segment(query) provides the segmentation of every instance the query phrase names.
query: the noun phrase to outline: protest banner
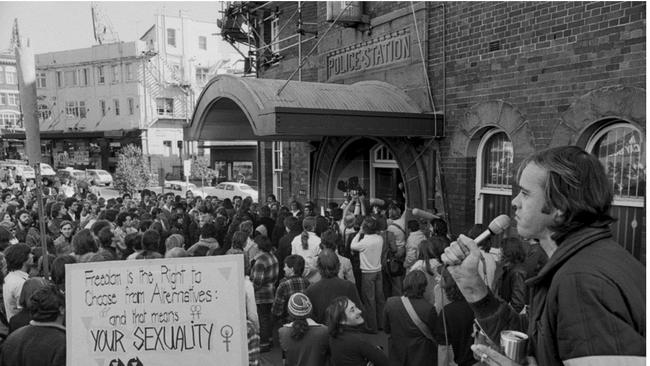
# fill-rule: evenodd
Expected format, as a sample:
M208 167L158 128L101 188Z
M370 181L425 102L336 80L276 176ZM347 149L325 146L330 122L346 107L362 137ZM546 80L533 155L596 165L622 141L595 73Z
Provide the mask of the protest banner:
M66 265L66 295L67 365L127 366L202 365L248 365L246 314L243 267L243 255L219 256L82 263Z

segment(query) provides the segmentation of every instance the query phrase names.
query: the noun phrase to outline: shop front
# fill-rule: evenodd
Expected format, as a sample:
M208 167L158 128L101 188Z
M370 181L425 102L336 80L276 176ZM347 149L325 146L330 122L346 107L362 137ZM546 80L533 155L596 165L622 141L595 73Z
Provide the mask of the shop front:
M55 169L70 167L77 169L103 169L113 173L117 165L117 156L121 148L129 144L141 145L140 130L132 131L107 131L70 133L51 131L41 131L41 161L49 164ZM4 154L9 158L28 160L25 154L25 134L11 134L4 136L3 146Z

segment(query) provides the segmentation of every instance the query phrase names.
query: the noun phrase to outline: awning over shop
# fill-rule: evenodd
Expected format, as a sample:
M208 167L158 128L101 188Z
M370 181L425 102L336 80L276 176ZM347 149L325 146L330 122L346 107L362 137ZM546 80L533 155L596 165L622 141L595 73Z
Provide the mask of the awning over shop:
M221 75L214 78L207 84L199 98L191 123L184 131L184 140L262 140L317 139L323 136L408 136L441 137L444 132L442 115L423 113L421 108L401 90L387 83L378 81L363 81L351 85L292 81L277 95L287 80L243 78L226 75Z

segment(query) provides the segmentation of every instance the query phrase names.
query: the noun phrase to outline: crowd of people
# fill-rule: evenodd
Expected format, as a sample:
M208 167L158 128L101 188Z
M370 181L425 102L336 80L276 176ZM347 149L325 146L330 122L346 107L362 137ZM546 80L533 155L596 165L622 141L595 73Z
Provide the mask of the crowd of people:
M533 233L525 240L511 236L504 239L482 241L479 246L462 235L458 242L448 233L445 221L434 214L415 214L401 202L366 198L352 191L343 202L332 202L322 208L293 199L285 205L270 194L262 204L248 198L220 199L155 193L144 189L136 198L128 194L107 201L86 185L63 189L56 183L48 187L44 201L45 217L39 217L34 191L8 177L0 184L2 191L0 206L0 272L2 276L2 296L0 365L65 365L65 332L64 323L65 263L203 256L242 255L244 259L247 328L250 365L260 365L260 354L280 346L285 365L423 365L473 365L479 360L489 363L489 355L471 350L486 313L476 302L500 303L520 318L528 316L537 288L530 289L526 281L539 281L553 252L546 251L546 238ZM368 341L367 334L387 333L388 349L382 349ZM481 283L473 293L464 279L472 275ZM486 229L479 223L468 234L472 238ZM512 202L520 215L521 197ZM42 250L41 239L46 241L47 253ZM44 221L45 232L41 232L39 219ZM463 275L458 267L471 268ZM466 246L471 247L471 255L467 255ZM522 215L517 223L526 222Z

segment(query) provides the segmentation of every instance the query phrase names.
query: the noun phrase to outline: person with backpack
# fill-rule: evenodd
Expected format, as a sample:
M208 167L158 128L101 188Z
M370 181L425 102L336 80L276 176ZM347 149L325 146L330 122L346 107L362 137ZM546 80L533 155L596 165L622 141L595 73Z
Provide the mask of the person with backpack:
M406 240L408 236L406 230L406 208L403 213L399 206L395 204L390 204L388 208L387 233L391 233L394 237L394 249L391 248L386 262L384 280L384 294L394 296L401 296L402 292L402 284L405 272L404 263L406 251Z

